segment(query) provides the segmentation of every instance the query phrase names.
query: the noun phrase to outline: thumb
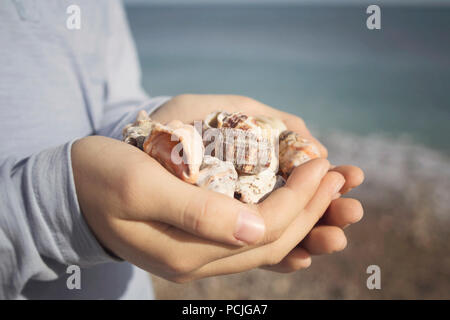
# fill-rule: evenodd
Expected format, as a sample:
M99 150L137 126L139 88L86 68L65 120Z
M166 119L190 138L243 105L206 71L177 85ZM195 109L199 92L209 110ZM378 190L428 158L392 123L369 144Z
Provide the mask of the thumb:
M180 196L176 199L170 199L171 204L154 217L158 221L166 223L190 233L207 239L217 241L225 244L240 245L255 244L260 242L264 238L265 228L264 220L259 214L257 209L244 204L235 199L229 198L221 194L193 186L180 181L176 193Z

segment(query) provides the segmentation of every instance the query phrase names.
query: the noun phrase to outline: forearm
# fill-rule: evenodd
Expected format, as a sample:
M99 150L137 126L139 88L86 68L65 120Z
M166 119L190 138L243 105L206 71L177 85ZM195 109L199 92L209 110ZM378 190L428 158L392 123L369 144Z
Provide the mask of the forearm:
M29 279L44 280L51 280L56 278L59 273L65 271L64 266L72 264L86 266L111 260L95 239L87 225L80 211L75 190L71 166L71 142L52 149L48 149L24 159L6 158L0 165L0 252L1 256L0 269L0 298L15 298L21 291Z

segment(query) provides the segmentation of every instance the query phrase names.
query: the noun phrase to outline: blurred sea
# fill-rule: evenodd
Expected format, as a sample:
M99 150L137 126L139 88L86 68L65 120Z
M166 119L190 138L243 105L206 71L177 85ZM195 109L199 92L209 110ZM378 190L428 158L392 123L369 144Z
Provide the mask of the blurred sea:
M142 64L144 86L151 95L174 95L182 93L228 93L246 95L273 106L301 116L328 148L331 162L335 164L351 163L360 166L365 172L365 183L349 194L361 201L365 210L365 219L345 231L349 240L348 247L341 253L314 258L312 268L288 276L256 270L242 274L211 278L180 286L155 278L155 285L158 298L207 299L304 299L371 299L449 299L450 290L450 206L448 199L450 182L450 7L382 7L382 30L372 32L366 28L365 7L353 6L349 7L307 6L280 7L266 6L128 7L128 14ZM366 267L372 264L380 265L383 276L383 290L366 290Z
M128 7L129 20L136 40L143 70L143 83L148 92L153 95L189 93L230 93L250 96L270 105L302 116L311 128L324 133L338 131L367 135L380 135L404 139L450 153L450 8L398 7L382 7L382 30L372 31L367 29L365 7L294 6L282 7L272 6L150 6Z
M365 24L365 7L323 7L315 6L279 7L271 6L136 7L127 9L141 59L144 86L151 95L190 93L230 93L250 96L268 104L301 116L328 148L331 162L335 164L351 163L364 168L366 183L349 194L362 202L365 212L364 220L346 230L349 241L346 249L340 253L314 258L312 267L288 276L256 270L240 274L205 279L181 286L154 277L157 297L161 299L396 299L448 299L450 290L450 205L448 201L450 186L450 8L382 7L382 30L369 32ZM373 263L382 268L382 290L366 290L366 267Z

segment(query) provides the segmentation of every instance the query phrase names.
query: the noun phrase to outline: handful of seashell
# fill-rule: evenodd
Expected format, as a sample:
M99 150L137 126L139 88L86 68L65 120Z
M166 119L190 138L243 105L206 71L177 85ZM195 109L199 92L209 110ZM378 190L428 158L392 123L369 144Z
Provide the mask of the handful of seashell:
M164 125L152 120L145 111L140 111L135 122L126 126L123 130L123 141L144 151L156 160L166 169L185 182L235 198L245 203L257 203L263 200L272 192L278 188L283 186L294 168L312 159L319 157L319 151L315 145L295 132L289 131L281 120L263 116L252 117L239 112L231 113L220 111L209 114L204 120L196 121L192 124L186 124L178 120L174 120Z

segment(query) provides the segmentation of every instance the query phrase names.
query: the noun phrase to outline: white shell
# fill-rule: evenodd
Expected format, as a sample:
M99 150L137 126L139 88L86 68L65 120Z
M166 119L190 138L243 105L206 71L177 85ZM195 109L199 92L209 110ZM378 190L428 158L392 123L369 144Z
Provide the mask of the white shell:
M208 115L205 119L203 127L204 131L203 136L207 154L217 157L221 160L233 162L236 169L239 174L257 174L265 170L270 167L275 171L278 167L278 161L276 157L275 143L277 140L273 135L274 130L267 125L268 129L258 126L254 117L248 116L240 112L230 113L218 111Z
M274 185L272 190L263 196L259 201L260 202L264 201L271 193L278 189L282 187L286 184L286 180L280 175L277 175L275 185Z
M237 178L238 178L237 173L232 163L228 162L222 161L217 158L208 155L203 158L203 162L200 168L200 170L196 184L201 187L213 191L218 192L233 198L236 186Z
M137 147L143 151L143 145L144 141L150 134L152 130L155 123L150 118L146 111L142 110L138 114L135 122L124 127L122 132L123 136L123 141L128 144L133 145Z
M264 116L256 116L255 119L256 123L261 129L266 130L268 131L271 136L275 136L278 137L280 133L286 130L287 130L287 128L283 121L277 118L270 117Z
M253 204L257 203L265 196L273 190L277 179L274 172L270 170L265 170L256 175L243 175L239 176L236 187L236 192L240 201L247 203Z

